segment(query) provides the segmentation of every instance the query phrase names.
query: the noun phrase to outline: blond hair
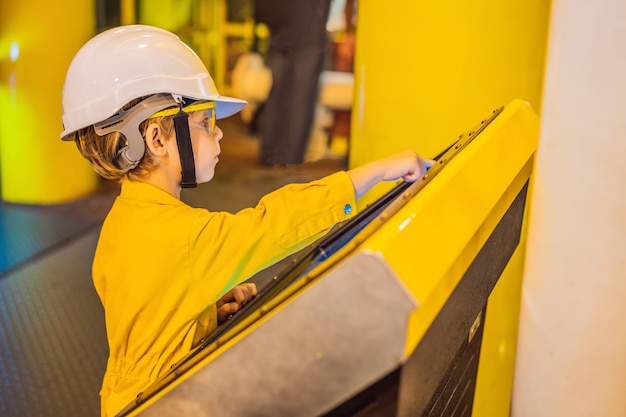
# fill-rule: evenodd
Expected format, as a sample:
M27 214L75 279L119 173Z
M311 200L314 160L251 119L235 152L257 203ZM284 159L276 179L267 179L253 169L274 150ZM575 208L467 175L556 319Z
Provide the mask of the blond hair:
M140 177L154 168L154 161L153 156L147 146L141 160L137 166L129 171L122 168L119 158L122 149L127 146L126 138L119 132L113 132L103 136L96 134L94 127L90 126L78 131L75 136L75 142L79 151L84 158L88 160L95 171L105 179L120 181L125 178L132 179ZM150 123L156 123L162 130L166 139L174 134L173 116L164 116L150 119ZM147 119L139 124L139 129L145 141L146 130L148 126ZM130 102L123 107L125 111L140 102L144 98L140 98Z

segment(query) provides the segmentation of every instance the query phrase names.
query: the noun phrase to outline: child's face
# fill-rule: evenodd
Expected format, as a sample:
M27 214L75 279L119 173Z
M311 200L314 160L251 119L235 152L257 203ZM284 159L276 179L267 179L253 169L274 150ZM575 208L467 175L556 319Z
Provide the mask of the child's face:
M223 138L223 133L220 128L215 125L215 114L214 109L204 109L190 114L189 119L189 124L194 154L196 173L196 181L199 183L204 183L209 181L213 178L220 151L219 141Z

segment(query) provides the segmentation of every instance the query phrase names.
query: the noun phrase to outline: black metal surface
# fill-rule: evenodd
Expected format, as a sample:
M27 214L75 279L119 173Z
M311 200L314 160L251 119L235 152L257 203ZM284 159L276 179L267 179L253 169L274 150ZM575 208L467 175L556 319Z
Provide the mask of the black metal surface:
M470 342L464 343L457 353L435 393L427 409L422 415L425 417L470 417L472 413L473 398L475 390L478 367L484 324L481 322ZM477 320L484 318L486 309L483 310Z
M401 368L399 368L368 387L357 395L320 417L360 417L395 416L397 413L399 386L399 382L401 373Z

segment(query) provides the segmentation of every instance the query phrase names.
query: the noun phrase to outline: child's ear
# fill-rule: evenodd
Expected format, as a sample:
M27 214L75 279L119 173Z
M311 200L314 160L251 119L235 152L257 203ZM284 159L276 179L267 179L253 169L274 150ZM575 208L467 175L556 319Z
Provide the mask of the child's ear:
M156 123L151 123L146 130L146 144L148 148L153 155L163 156L167 153L167 149L164 136L163 131L160 126Z

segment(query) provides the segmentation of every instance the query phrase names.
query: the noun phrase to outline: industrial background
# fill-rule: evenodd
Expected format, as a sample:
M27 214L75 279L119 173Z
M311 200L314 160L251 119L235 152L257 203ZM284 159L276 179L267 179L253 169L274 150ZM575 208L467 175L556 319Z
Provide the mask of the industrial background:
M623 249L626 244L626 139L626 79L626 3L619 1L508 0L450 1L397 0L393 2L355 1L354 62L347 71L329 57L329 66L320 78L320 98L306 163L294 170L277 172L257 165L258 139L253 128L254 114L245 113L220 122L225 138L215 181L183 194L185 202L215 210L235 210L255 203L262 194L291 181L306 181L410 147L432 158L495 109L521 98L538 116L537 140L521 241L488 299L471 416L626 416L626 332L620 327L626 312L626 258ZM220 93L249 99L252 111L267 95L267 72L262 66L242 66L254 46L262 55L267 32L253 20L252 1L238 0L5 1L0 0L0 416L98 415L100 385L107 357L103 312L90 280L90 267L100 225L117 192L117 185L101 181L71 144L61 143L61 92L67 67L77 50L96 33L120 24L140 23L160 26L177 34L198 52L216 81ZM368 193L361 202L364 207L389 189L381 186ZM342 43L342 27L328 30L335 44ZM490 177L474 186L491 187ZM463 204L453 208L463 217Z

